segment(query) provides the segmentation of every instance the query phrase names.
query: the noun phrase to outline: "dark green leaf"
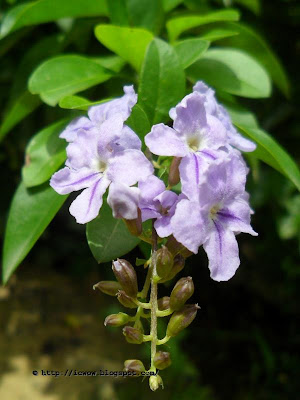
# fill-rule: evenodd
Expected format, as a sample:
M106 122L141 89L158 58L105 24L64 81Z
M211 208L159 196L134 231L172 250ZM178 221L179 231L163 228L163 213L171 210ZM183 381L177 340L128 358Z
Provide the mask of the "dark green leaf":
M95 29L95 35L100 42L109 49L117 54L122 58L129 63L138 71L140 68L143 61L145 52L148 45L151 41L153 37L152 33L141 28L134 28L122 27L111 25L98 25Z
M254 128L247 126L248 127L238 124L234 121L235 125L238 127L242 134L248 137L257 143L257 148L253 154L258 158L268 164L272 167L280 172L292 181L300 192L300 173L299 169L294 161L290 156L269 134L264 131L260 129Z
M50 179L51 175L62 165L66 158L66 154L65 150L67 143L65 140L59 138L59 135L69 121L69 119L65 119L47 127L35 135L31 140L26 150L26 163L22 170L23 181L26 187L30 187L39 185Z
M129 18L127 4L127 0L115 0L113 1L107 1L107 4L109 13L109 17L112 24L120 26L129 26Z
M46 103L53 106L57 104L63 97L82 91L90 87L108 80L112 76L111 72L105 69L98 63L88 58L76 55L65 55L61 56L55 57L44 62L34 71L29 80L29 89L32 94L39 94L42 100Z
M151 128L148 118L146 114L143 109L138 105L140 104L136 104L133 108L130 117L127 119L126 124L127 125L137 134L142 141L143 145L143 148L145 148L144 139L145 135L150 132Z
M31 189L26 189L25 185L21 182L13 198L7 222L4 241L3 258L3 273L2 271L3 282L6 283L13 272L26 256L61 207L67 197L57 194L46 182L44 185Z
M261 7L260 0L234 0L235 3L238 3L252 11L254 14L259 15L261 11Z
M107 13L106 0L84 0L86 1L78 0L67 1L55 0L40 0L37 1L21 4L10 9L6 14L3 19L0 32L0 38L1 38L14 31L23 27L33 25L54 21L61 18L70 17L84 17L106 15Z
M140 241L140 239L130 234L124 222L120 219L114 219L110 208L105 201L97 218L87 224L87 238L89 246L96 260L100 263L107 262L122 256L132 250Z
M101 104L113 99L106 99L98 101L92 102L89 100L79 96L67 96L60 100L59 105L60 107L65 109L80 110L86 111L89 107L100 104Z
M192 39L187 39L174 43L175 50L183 68L185 69L196 61L205 53L209 46L209 42L205 40L197 38L190 38Z
M168 12L175 8L184 1L182 0L165 0L161 1L163 2L163 7L166 13L167 12Z
M203 80L209 85L226 92L244 97L257 98L269 97L271 90L271 85L269 77L263 67L254 59L246 53L236 49L222 48L208 50L202 58L191 66L187 71L187 75L195 82L199 79Z
M239 20L239 12L235 10L228 9L226 10L221 10L201 15L195 15L183 16L175 17L169 20L166 25L170 41L174 41L184 32L193 28L207 24L220 21L235 21Z
M4 138L7 133L23 119L37 108L41 103L40 99L38 97L33 95L27 91L26 91L19 96L21 97L16 98L8 110L2 122L0 129L0 142Z
M143 107L149 118L150 124L154 124L160 122L167 117L171 107L176 105L181 100L185 93L185 77L183 69L173 48L165 42L159 39L154 39L150 44L147 51L141 73L139 89L139 104Z

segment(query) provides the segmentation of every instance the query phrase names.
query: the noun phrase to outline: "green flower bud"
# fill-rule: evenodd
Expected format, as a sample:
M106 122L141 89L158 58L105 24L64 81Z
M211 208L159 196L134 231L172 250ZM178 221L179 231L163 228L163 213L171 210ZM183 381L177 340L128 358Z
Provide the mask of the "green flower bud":
M167 329L166 335L171 337L175 336L188 326L194 320L195 316L196 318L197 310L201 308L196 304L189 304L184 306L181 310L175 312L170 319L168 324Z
M113 261L112 268L115 275L118 281L127 295L133 298L136 298L138 291L137 278L136 273L132 265L127 261L123 259L117 259L117 261Z
M166 278L162 280L159 281L159 283L163 283L172 279L184 268L185 260L185 258L180 254L179 254L175 256L173 266L170 272Z
M171 293L170 298L170 307L172 310L176 310L180 309L193 294L194 292L194 286L193 282L192 277L185 277L187 278L182 278L178 280Z
M141 211L138 207L138 217L135 219L131 220L123 219L130 233L135 236L140 236L142 232L142 224Z
M152 391L156 391L161 385L163 389L163 383L162 378L158 375L154 376L153 374L149 379L149 384L150 388Z
M157 369L162 370L170 366L171 365L171 361L170 354L169 352L158 351L155 355L154 360L154 365Z
M142 321L140 319L136 321L135 324L135 328L136 328L144 334L144 329Z
M173 256L165 246L163 246L157 251L156 260L156 271L159 277L164 278L169 274L172 268L173 264Z
M126 294L125 291L121 290L119 290L117 294L118 301L125 307L130 308L137 308L137 306L136 304L131 297Z
M143 334L139 329L129 326L125 326L123 329L123 334L125 337L128 343L135 344L141 344L143 341Z
M129 321L130 317L125 313L120 312L117 314L113 314L109 315L105 318L104 325L107 326L111 326L116 327L121 326L125 324Z
M173 159L171 163L169 173L168 182L171 187L174 186L179 183L180 180L179 167L181 160L181 158L179 157L173 157Z
M158 306L158 310L162 311L166 310L170 308L170 297L166 296L163 297L159 299L158 300L157 304Z
M124 370L127 372L135 372L137 375L138 376L142 373L140 372L144 372L145 370L144 364L139 360L132 359L134 360L126 360L124 363Z
M118 282L114 281L101 281L94 285L93 284L93 289L96 290L96 288L100 290L102 292L106 294L111 296L115 296L117 293L122 287L121 286Z

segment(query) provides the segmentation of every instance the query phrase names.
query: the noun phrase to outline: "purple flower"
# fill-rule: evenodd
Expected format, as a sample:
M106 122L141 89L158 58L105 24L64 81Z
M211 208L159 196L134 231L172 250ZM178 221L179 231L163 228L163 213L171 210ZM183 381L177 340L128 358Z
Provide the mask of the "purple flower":
M232 277L240 264L238 246L235 236L241 232L257 235L250 225L250 215L252 211L248 202L248 196L245 190L247 168L244 162L237 152L231 152L227 157L220 158L209 164L205 173L201 178L198 187L198 198L184 199L177 204L176 210L171 222L174 237L192 252L197 253L199 246L203 245L209 260L209 267L212 279L219 281L225 281Z
M130 128L123 125L123 121L124 117L122 113L112 115L98 127L98 134L93 130L78 129L75 140L67 146L67 156L66 167L55 173L51 178L50 185L60 194L65 194L84 189L80 195L74 200L70 207L70 213L75 217L77 222L82 224L88 222L97 217L103 201L103 195L110 184L122 184L128 187L135 184L153 173L153 168L151 164L140 150L141 146L140 140ZM115 188L113 188L110 197L114 196Z
M101 124L112 116L116 114L121 114L123 122L127 120L131 112L132 107L136 104L137 100L137 95L134 90L133 86L124 86L123 90L125 94L121 97L89 108L88 113L89 118L85 117L80 117L73 120L64 130L60 135L60 138L64 138L67 142L73 142L76 138L79 130L92 131L97 134L99 131Z
M171 191L167 190L164 183L160 179L153 175L151 175L145 180L139 182L138 187L140 190L140 196L139 207L142 213L142 221L154 218L156 219L154 226L157 232L160 237L166 237L172 235L171 219L174 214L177 202L179 198L178 195Z

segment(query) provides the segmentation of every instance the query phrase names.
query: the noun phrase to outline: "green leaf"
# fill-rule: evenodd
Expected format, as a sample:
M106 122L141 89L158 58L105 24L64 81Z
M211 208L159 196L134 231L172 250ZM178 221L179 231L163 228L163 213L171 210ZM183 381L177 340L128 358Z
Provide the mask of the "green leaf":
M5 137L7 133L23 119L37 108L41 103L40 99L38 97L31 94L27 91L26 91L19 96L19 97L15 99L10 107L7 112L2 122L0 129L0 141Z
M237 31L232 28L225 27L218 27L212 26L214 27L210 27L203 32L200 36L201 39L207 40L211 42L215 41L229 37L235 36L239 34Z
M3 268L2 272L3 282L6 283L13 272L26 256L61 207L67 197L57 194L46 182L44 185L28 190L22 182L16 191L11 204L7 223L5 233L3 253Z
M134 28L122 27L111 25L98 25L95 29L95 34L98 40L105 46L129 63L138 71L140 70L148 44L150 43L153 37L152 33L142 28Z
M235 124L240 131L245 135L257 143L257 148L252 154L266 163L281 173L292 181L300 192L300 172L298 167L294 161L290 156L269 134L264 131L260 129L254 128L247 126L248 127L238 124L234 121Z
M159 39L154 39L150 44L147 51L141 73L138 97L139 103L145 111L149 118L150 124L158 123L167 118L170 108L175 105L181 100L185 93L185 77L183 69L173 48L165 42Z
M105 69L96 62L86 57L75 55L64 55L62 56L54 57L44 62L34 71L29 80L29 89L32 94L39 94L41 98L46 104L54 106L64 97L84 90L90 87L108 80L112 75L112 73Z
M209 42L202 39L196 38L190 38L192 39L187 39L174 43L174 48L181 63L184 70L196 61L205 53L209 46Z
M143 145L143 149L145 149L144 138L146 134L150 132L151 128L148 118L145 112L140 106L141 105L137 104L133 107L130 117L127 119L126 124L127 125L138 135L141 140Z
M194 82L199 79L203 80L209 85L226 92L244 97L255 98L261 98L268 97L271 92L271 85L269 77L264 68L254 59L246 53L236 49L225 48L209 49L204 56L187 70L187 74Z
M163 0L163 7L165 12L168 12L172 10L182 3L183 3L183 0Z
M94 58L92 59L103 67L112 71L116 73L119 73L125 64L124 60L123 60L119 57L114 55L112 56L105 56Z
M239 33L239 35L226 39L221 43L231 47L238 48L247 52L261 63L266 69L276 85L286 96L290 96L290 85L288 77L278 58L264 39L254 30L246 25L239 23L226 23L227 27Z
M99 263L107 262L122 256L135 248L140 241L140 239L130 234L123 220L113 218L111 208L104 202L99 215L97 218L87 224L87 231L86 229L88 243L93 255L98 262Z
M23 27L33 25L54 21L61 18L70 17L86 17L103 15L107 15L106 0L84 0L86 1L78 0L67 1L55 0L41 0L22 4L10 9L6 14L3 19L0 32L0 38L1 38L14 31Z
M259 15L261 12L261 7L260 0L234 0L235 3L238 3L252 11L254 14Z
M176 40L182 33L186 31L203 25L220 21L235 21L239 20L239 12L235 10L228 9L226 10L221 10L213 12L208 13L203 15L197 15L183 16L175 17L169 20L166 25L170 41Z
M113 99L106 99L98 101L93 102L85 98L78 96L66 96L59 101L59 105L60 107L65 109L80 110L86 111L87 110L92 106L101 104L109 101Z
M59 138L59 135L69 121L69 119L64 119L47 127L35 135L31 140L26 149L26 163L22 170L23 181L26 187L31 187L39 185L50 179L51 175L62 165L66 158L66 154L65 150L67 144L65 140Z

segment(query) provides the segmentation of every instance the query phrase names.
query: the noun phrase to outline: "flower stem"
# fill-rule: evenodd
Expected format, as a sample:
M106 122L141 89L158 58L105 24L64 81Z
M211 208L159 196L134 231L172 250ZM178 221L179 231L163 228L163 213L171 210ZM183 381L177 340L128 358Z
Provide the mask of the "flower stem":
M154 227L154 221L152 221L152 254L151 273L152 271L151 278L151 292L150 296L151 312L151 323L150 336L152 337L151 342L151 370L157 371L154 365L154 358L156 353L157 339L157 312L158 308L157 301L157 283L154 278L157 275L156 270L156 265L157 239L157 235L156 231Z

